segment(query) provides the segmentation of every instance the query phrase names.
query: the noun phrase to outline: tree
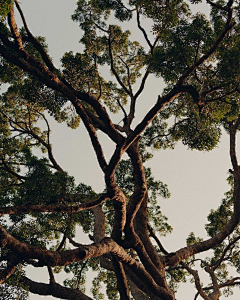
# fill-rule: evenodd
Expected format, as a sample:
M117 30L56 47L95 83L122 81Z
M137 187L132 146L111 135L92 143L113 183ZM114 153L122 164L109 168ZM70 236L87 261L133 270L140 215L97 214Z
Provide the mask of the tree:
M35 37L28 26L18 1L1 1L0 44L1 83L8 83L8 90L1 95L0 110L1 133L0 146L1 218L0 235L1 257L0 291L2 299L27 299L28 292L65 299L92 299L84 293L84 285L88 269L98 273L92 284L93 299L103 298L101 284L106 283L106 293L109 299L175 299L176 286L190 275L196 288L195 300L199 297L209 300L220 299L222 294L231 294L234 288L240 284L239 276L230 276L240 270L239 248L240 188L240 172L236 152L236 136L240 127L239 78L240 37L239 32L239 4L232 1L208 2L211 17L191 13L190 7L201 1L192 1L191 5L183 1L124 1L116 0L92 1L79 0L72 19L78 22L83 32L81 43L85 46L82 53L67 52L61 60L62 68L56 69L49 55L44 37ZM170 253L163 246L159 237L172 231L157 202L157 196L169 197L167 186L160 181L155 180L145 162L152 157L149 149L161 149L172 148L179 140L190 149L209 151L218 145L222 130L228 132L230 143L230 156L232 164L228 179L230 187L218 209L210 212L206 228L209 238L205 241L191 233L187 238L187 246ZM50 116L74 129L82 123L88 133L105 181L105 189L99 194L83 183L77 184L55 159L50 140ZM165 88L143 119L135 127L136 106L147 81L152 74L164 80ZM35 282L26 276L26 265L48 268L49 284ZM130 31L124 31L119 24L133 21L145 40L146 48L131 38ZM107 161L99 137L101 131L116 145L112 156ZM81 245L75 236L78 227L88 234L92 244ZM54 272L62 271L73 274L72 278L65 281L63 286L56 282ZM198 271L199 267L210 276L209 285L203 287ZM113 113L123 114L121 123L113 124ZM103 78L102 69L108 67L113 79ZM24 27L19 28L15 20L15 13L19 13ZM143 20L151 25L151 33L144 28ZM42 156L34 155L34 148L41 148ZM207 257L199 259L198 254L205 252Z

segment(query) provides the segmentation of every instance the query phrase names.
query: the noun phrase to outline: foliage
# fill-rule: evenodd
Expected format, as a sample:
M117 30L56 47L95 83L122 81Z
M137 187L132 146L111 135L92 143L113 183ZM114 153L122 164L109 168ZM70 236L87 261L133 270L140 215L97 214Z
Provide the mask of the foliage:
M12 8L13 0L0 0L0 17L2 18L6 17L6 16L10 10L11 6Z

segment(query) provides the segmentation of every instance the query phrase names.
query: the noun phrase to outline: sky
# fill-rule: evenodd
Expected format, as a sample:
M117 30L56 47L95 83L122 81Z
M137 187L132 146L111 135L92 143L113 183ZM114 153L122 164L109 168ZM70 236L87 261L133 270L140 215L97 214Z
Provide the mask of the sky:
M204 226L207 222L207 216L211 209L216 209L228 188L226 180L228 170L231 166L229 156L229 143L227 134L223 134L221 141L217 148L210 152L199 152L189 150L180 143L172 150L153 151L154 157L147 165L151 167L154 177L168 185L171 195L171 199L158 199L163 213L169 218L169 222L173 228L173 233L160 239L169 252L175 251L185 245L186 238L192 230L198 237L207 238ZM50 55L56 66L60 67L60 59L66 51L80 52L83 48L78 42L81 37L81 31L77 23L73 22L70 17L74 11L76 0L30 0L21 0L21 5L29 27L33 34L46 37ZM92 148L90 140L83 126L75 130L70 129L64 124L59 124L51 119L51 138L53 146L53 152L59 164L75 178L77 183L82 182L92 186L97 192L101 192L104 187L103 177ZM152 76L139 102L136 121L140 121L149 108L153 105L164 86L161 80ZM177 292L176 299L193 300L196 291L192 284L186 284ZM28 275L34 280L48 282L47 272L34 271L29 269ZM101 135L100 139L103 143L103 149L109 158L115 146L105 136ZM56 298L31 295L30 300L51 299ZM121 115L115 115L116 122L121 120ZM84 237L80 236L78 240L83 241ZM201 280L205 281L207 279L204 275ZM240 295L236 292L234 298Z

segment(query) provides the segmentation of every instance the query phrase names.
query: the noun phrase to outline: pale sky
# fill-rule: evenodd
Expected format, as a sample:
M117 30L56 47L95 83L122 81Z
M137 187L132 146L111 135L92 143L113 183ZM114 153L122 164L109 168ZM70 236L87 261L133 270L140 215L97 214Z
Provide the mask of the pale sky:
M188 234L192 231L199 237L206 238L204 227L207 221L207 216L211 208L216 209L228 188L226 180L228 171L230 167L228 137L225 133L221 142L217 148L211 152L204 152L190 151L180 143L172 150L154 151L154 158L147 163L151 167L156 180L160 180L167 184L172 195L170 199L159 199L159 203L164 214L169 218L169 222L173 228L173 233L161 239L168 252L174 251L184 246ZM70 16L74 12L76 0L65 0L21 0L21 5L30 29L34 35L46 36L49 47L49 52L56 66L60 67L60 59L66 51L80 52L83 48L78 42L81 37L81 31L76 23L71 20ZM71 175L75 176L77 183L82 182L91 186L100 193L104 187L102 172L98 166L89 138L83 126L75 130L70 129L64 124L57 124L52 120L52 132L53 152L59 164ZM146 86L146 90L141 97L137 110L139 114L138 120L140 120L157 99L157 95L161 93L163 86L160 79L152 77ZM176 296L177 300L193 300L196 290L192 284L187 284L182 286ZM39 269L35 269L34 275L31 270L32 280L48 282L47 272L39 277ZM110 143L106 137L102 135L101 139L104 143L104 149L108 153L107 158L111 155L114 145ZM31 295L30 300L51 299L56 298ZM236 291L232 299L237 299L240 293Z

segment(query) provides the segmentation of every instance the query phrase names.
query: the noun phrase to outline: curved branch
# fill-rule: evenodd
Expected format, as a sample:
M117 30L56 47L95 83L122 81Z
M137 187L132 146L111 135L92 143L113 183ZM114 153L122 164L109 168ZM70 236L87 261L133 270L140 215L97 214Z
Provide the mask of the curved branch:
M33 281L28 278L24 276L23 276L18 280L22 283L28 288L31 293L40 295L45 296L51 296L56 297L61 299L76 300L76 299L83 300L93 300L93 299L82 293L80 290L64 287L59 284L52 282L49 284L41 283Z
M239 280L240 280L240 277L236 277L228 280L224 283L219 284L219 289L230 286L240 285L240 281L236 281ZM207 291L213 289L213 286L207 286L209 287L205 287L202 289Z
M177 264L183 260L195 254L203 252L208 250L220 244L225 238L231 234L239 223L240 219L240 176L239 171L235 177L234 184L234 191L233 195L234 209L233 216L225 227L213 237L209 239L187 247L177 250L174 255L166 256L165 261L165 265L172 266Z
M147 43L150 48L151 52L153 51L153 45L151 43L145 30L141 25L140 22L140 14L138 9L136 10L137 16L137 21L138 27L142 32Z
M0 207L0 216L5 215L29 213L33 213L37 212L41 213L45 212L58 213L69 213L69 214L81 212L81 211L89 209L96 207L104 202L109 199L107 195L104 194L97 199L93 201L90 202L77 205L51 205L53 204L45 205L42 204L38 205L30 205L28 204L19 206L5 207Z
M4 160L5 159L1 158L3 166L5 167L1 168L2 169L8 173L12 175L22 182L26 179L26 177L21 175L20 175L12 170Z
M220 295L220 291L218 283L217 277L214 272L214 271L211 267L207 266L206 265L205 270L208 274L209 272L210 277L212 281L212 285L213 291L211 294L209 294L210 299L219 299Z
M156 296L162 297L167 300L174 300L173 295L169 291L162 287L158 286L152 278L146 271L141 264L129 256L122 247L121 247L115 242L110 238L105 238L99 243L88 245L82 246L77 249L62 251L61 252L55 251L51 251L35 246L29 245L25 243L21 242L8 233L1 225L0 228L0 247L6 247L17 253L19 255L24 259L37 259L39 262L39 266L63 266L75 262L83 261L89 258L98 257L108 253L113 255L117 257L120 262L132 269L135 274L141 279Z
M89 134L91 141L101 169L105 172L106 166L107 168L107 163L100 143L97 136L96 131L93 125L91 120L87 114L84 108L79 101L78 102L76 98L75 100L76 101L72 102L78 106L75 106L77 112L82 119L85 126Z
M50 129L45 117L44 118L47 123L48 129L48 142L46 142L39 136L35 133L33 131L31 128L21 131L21 132L25 132L26 134L30 135L34 138L40 143L47 149L48 157L51 162L52 163L54 168L60 172L64 172L63 170L57 162L53 155L51 143L50 145L49 141L49 137ZM44 115L42 114L41 114L42 116Z
M148 229L151 237L153 237L153 238L156 242L158 246L162 253L164 253L166 255L170 254L169 253L163 246L161 242L155 234L152 227L148 224Z
M160 280L161 284L165 284L163 266L161 262L158 254L151 242L148 233L147 217L147 213L148 195L147 186L143 164L141 156L138 149L138 143L131 146L127 151L132 163L134 182L134 192L129 201L127 208L127 220L125 230L126 236L126 240L132 239L129 236L135 235L134 229L135 230L145 248L148 258L144 256L142 251L143 247L138 244L135 249L143 262L144 260L146 265L150 265L146 268L150 267L149 272L154 274L155 272L151 265L148 261L149 260L154 264L161 274L160 277L164 278L163 279L164 283ZM156 277L156 273L154 276Z
M25 29L28 35L30 41L38 52L39 52L43 60L46 64L50 71L56 71L56 69L52 62L51 58L49 56L44 48L37 39L33 36L28 27L23 13L19 4L18 1L15 1L15 4L18 10L20 15Z
M193 276L195 283L195 285L199 295L201 295L201 297L205 300L212 300L212 298L210 298L206 293L205 294L203 289L202 287L198 273L196 270L194 270L187 265L186 263L182 262L181 261L181 265Z

